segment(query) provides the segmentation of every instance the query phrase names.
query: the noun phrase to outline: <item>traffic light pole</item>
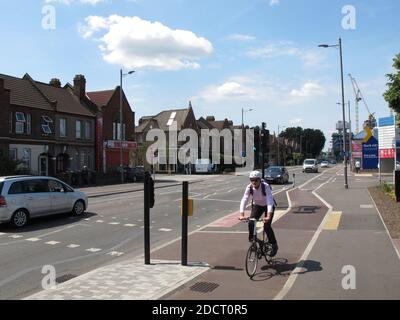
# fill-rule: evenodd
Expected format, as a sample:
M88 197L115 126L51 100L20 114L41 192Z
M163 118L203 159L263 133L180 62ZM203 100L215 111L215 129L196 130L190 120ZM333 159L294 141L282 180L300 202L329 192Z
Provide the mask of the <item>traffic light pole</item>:
M262 161L262 167L261 165L262 171L262 178L264 181L265 177L265 161L266 137L265 138L266 132L266 123L263 122L262 124L261 131L261 143Z

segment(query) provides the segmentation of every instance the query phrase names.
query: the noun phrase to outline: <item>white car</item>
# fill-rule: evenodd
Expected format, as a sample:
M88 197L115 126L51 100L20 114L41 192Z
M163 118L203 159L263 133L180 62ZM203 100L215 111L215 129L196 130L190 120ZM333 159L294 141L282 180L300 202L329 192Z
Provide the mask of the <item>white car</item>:
M303 163L303 172L313 172L318 173L318 167L317 160L315 159L305 159Z
M323 168L329 168L329 162L327 161L322 161L320 165L322 169Z
M70 212L75 215L80 215L84 213L88 206L87 196L82 192L75 190L65 183L55 178L42 176L13 176L11 177L0 177L0 222L8 222L18 228L25 226L31 218L55 214Z

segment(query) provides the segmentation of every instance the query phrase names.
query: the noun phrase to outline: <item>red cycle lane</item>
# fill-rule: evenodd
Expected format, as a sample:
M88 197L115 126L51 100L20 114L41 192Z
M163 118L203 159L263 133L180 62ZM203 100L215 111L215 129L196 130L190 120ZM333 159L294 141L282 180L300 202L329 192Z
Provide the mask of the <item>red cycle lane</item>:
M274 298L282 289L291 273L296 267L302 255L314 234L328 211L327 207L309 191L295 189L289 193L293 205L290 211L273 224L274 229L279 245L279 251L272 264L268 266L264 259L260 261L256 275L251 280L247 275L245 269L245 257L249 244L247 240L247 225L237 220L239 213L235 213L200 230L190 235L188 247L188 263L203 262L210 264L210 270L165 296L165 300L269 300ZM181 246L179 240L151 254L153 259L180 260ZM318 261L304 261L300 273L321 271L322 267Z

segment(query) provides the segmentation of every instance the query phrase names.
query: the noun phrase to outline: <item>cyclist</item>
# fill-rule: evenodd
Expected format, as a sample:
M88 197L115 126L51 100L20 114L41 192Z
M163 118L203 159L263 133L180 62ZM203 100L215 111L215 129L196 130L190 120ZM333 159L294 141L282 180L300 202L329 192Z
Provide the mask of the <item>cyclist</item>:
M251 172L249 177L251 183L247 186L243 197L240 204L240 220L244 220L248 219L244 215L245 207L251 195L252 199L252 209L250 218L259 219L265 212L264 223L264 231L266 232L269 242L272 246L272 250L270 254L271 257L275 256L278 250L278 247L274 232L272 228L272 223L274 212L274 203L272 193L269 184L261 180L262 174L258 171ZM253 241L254 221L250 220L249 223L249 241Z

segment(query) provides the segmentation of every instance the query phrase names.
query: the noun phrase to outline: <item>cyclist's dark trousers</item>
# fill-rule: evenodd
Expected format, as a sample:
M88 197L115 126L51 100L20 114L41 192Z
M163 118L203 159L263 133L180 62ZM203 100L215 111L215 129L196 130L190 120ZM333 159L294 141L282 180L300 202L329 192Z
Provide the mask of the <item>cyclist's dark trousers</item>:
M268 240L270 244L275 244L277 243L274 232L272 228L272 224L274 213L274 209L272 215L272 216L270 221L268 223L264 223L264 230L267 235ZM261 216L267 211L267 207L266 206L262 206L254 205L254 203L252 207L251 218L260 219ZM252 239L254 230L254 221L250 220L249 223L249 239Z

